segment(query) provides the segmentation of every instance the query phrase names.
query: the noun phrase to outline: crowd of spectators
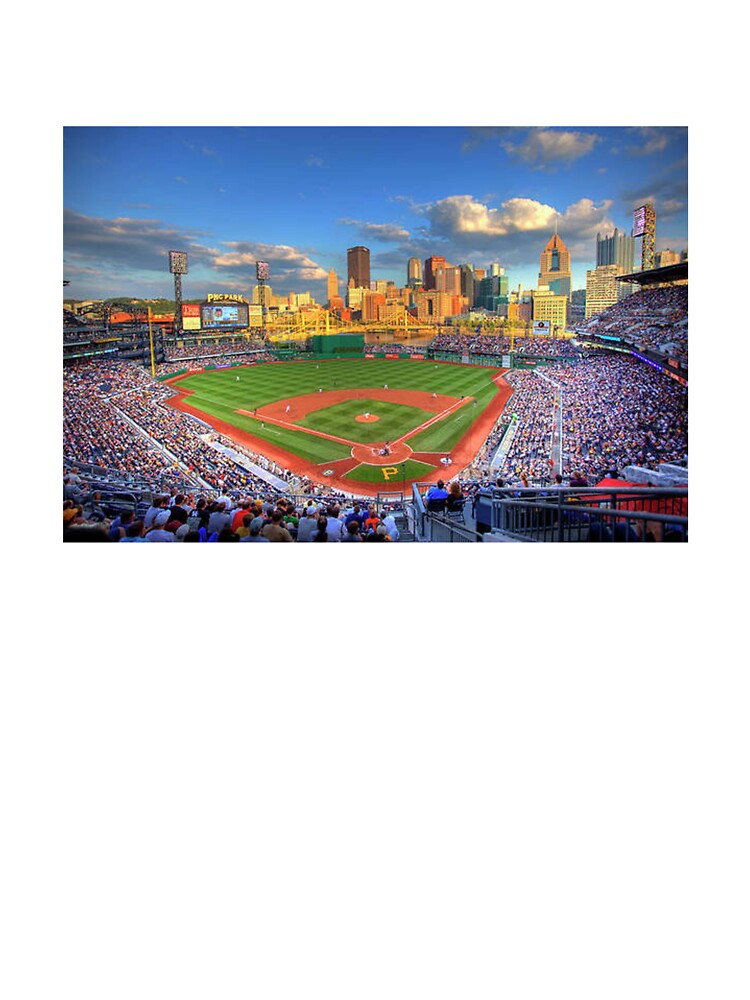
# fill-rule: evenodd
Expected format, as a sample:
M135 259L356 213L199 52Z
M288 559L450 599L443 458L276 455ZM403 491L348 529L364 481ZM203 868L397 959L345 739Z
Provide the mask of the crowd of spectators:
M264 350L266 345L261 336L254 334L249 336L237 335L232 336L207 338L183 335L182 346L178 345L174 339L165 339L164 343L165 353L168 361L196 358L213 358L217 356L227 356L236 358L237 355L244 355Z
M649 349L687 364L688 357L688 285L676 285L654 288L646 288L631 295L576 327L578 333L582 335L617 337L641 350Z
M64 542L145 542L149 543L202 542L236 542L257 543L280 542L329 542L334 543L399 541L400 534L394 511L385 505L379 513L375 506L351 500L315 498L300 502L295 498L280 496L269 498L267 494L237 497L226 491L212 499L179 492L156 495L141 518L131 509L111 518L107 516L95 493L83 504L74 491L86 485L75 471L67 476L66 491L63 501L63 522Z
M472 355L506 355L511 353L511 337L504 335L453 333L440 333L429 345L432 349ZM512 350L514 354L545 357L579 357L582 351L568 339L537 336L526 336L521 334L513 337Z
M687 389L655 369L627 355L599 355L578 364L545 367L544 373L562 388L562 416L563 438L562 475L572 477L577 471L593 483L608 473L632 465L655 470L660 462L680 462L687 458ZM509 449L499 470L501 476L513 482L521 473L542 479L549 476L555 400L559 391L553 384L532 371L514 370L505 376L514 389L509 405L510 412L518 414L518 420Z

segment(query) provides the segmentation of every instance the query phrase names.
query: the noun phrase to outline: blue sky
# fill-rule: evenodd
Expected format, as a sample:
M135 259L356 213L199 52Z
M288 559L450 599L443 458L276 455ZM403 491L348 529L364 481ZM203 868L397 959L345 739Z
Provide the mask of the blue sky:
M64 276L71 282L65 294L76 299L119 295L172 297L173 287L165 253L172 248L189 252L189 273L183 280L183 298L202 298L210 291L250 292L255 282L254 261L265 258L271 265L271 284L276 294L310 291L318 301L326 301L326 275L332 266L346 285L346 248L362 243L371 249L371 276L405 284L407 258L441 254L452 264L472 263L481 268L495 261L505 268L512 287L536 287L540 255L555 226L572 253L573 288L585 287L585 270L594 266L596 232L631 231L633 208L651 199L657 211L657 248L687 248L687 128L674 127L236 127L68 127L63 136Z

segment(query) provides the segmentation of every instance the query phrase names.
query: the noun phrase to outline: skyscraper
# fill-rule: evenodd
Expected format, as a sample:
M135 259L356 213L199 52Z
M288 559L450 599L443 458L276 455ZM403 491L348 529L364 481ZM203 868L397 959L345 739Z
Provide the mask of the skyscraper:
M412 257L408 259L407 270L407 287L415 287L422 284L422 263L419 257Z
M556 231L549 241L540 257L540 271L538 281L538 287L547 286L554 294L570 296L571 288L570 253Z
M634 238L621 233L616 227L611 237L603 237L597 232L596 247L596 266L617 265L621 267L623 275L632 273L634 264Z
M370 289L370 252L368 248L360 246L347 249L348 277L348 282L354 281L354 287Z
M328 274L327 285L329 307L332 300L338 298L339 293L338 288L338 278L334 269L332 268Z
M444 273L446 265L446 259L441 256L433 256L426 259L424 263L424 287L425 291L436 290L444 291L444 287L439 287L444 281Z

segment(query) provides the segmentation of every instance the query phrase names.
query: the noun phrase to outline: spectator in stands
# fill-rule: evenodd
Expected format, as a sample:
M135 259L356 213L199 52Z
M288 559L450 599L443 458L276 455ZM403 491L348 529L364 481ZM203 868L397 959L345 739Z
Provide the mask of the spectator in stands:
M340 516L340 508L336 505L332 505L327 509L326 524L326 531L329 542L341 542L344 531L344 523Z
M310 542L318 527L317 520L317 510L313 505L309 505L306 510L298 525L296 542Z
M262 529L262 535L272 542L293 542L293 538L287 528L282 525L283 516L281 510L274 510L269 520Z
M213 510L209 516L207 529L209 534L220 533L223 528L227 527L231 527L231 517L226 511L226 504L223 500L215 504Z
M258 542L263 543L268 543L270 539L261 535L262 525L252 521L250 526L249 533L246 537L240 539L241 542L247 542L254 543Z
M318 527L316 532L312 538L312 542L327 542L330 540L327 532L327 516L321 515L318 520Z
M153 521L151 528L147 530L144 540L148 542L164 543L173 543L175 540L174 534L166 529L168 523L170 518L170 513L168 509L164 509L159 511Z
M367 533L375 531L380 523L380 520L377 514L376 507L372 504L369 508L368 515L364 523L364 528Z
M346 525L346 529L342 538L342 542L361 542L362 538L360 532L360 522L356 519L350 519Z
M127 510L118 515L111 523L108 534L110 540L114 542L119 542L125 537L128 526L134 522L135 518L135 512L131 510Z
M128 525L125 531L125 536L120 539L120 542L145 542L145 525L143 520L137 520L139 521L134 521Z
M439 479L436 484L436 485L429 488L425 495L425 500L432 501L447 500L449 494L445 489L443 480Z
M393 514L388 508L384 508L383 512L385 516L383 518L383 523L390 538L394 541L398 541L400 533Z

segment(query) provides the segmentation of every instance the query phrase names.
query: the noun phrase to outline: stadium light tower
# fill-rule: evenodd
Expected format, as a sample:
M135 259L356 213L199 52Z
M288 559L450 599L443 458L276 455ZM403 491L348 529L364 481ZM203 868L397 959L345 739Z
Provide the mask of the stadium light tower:
M649 203L642 206L634 211L633 234L634 239L642 236L641 270L653 269L655 265L656 216L653 204Z
M266 339L267 326L266 285L270 277L270 266L268 262L264 261L256 261L256 274L259 290L259 295L262 312L262 338Z
M186 252L178 251L169 251L169 271L174 275L175 295L174 333L176 334L180 332L182 328L182 305L181 276L188 273L188 261Z

